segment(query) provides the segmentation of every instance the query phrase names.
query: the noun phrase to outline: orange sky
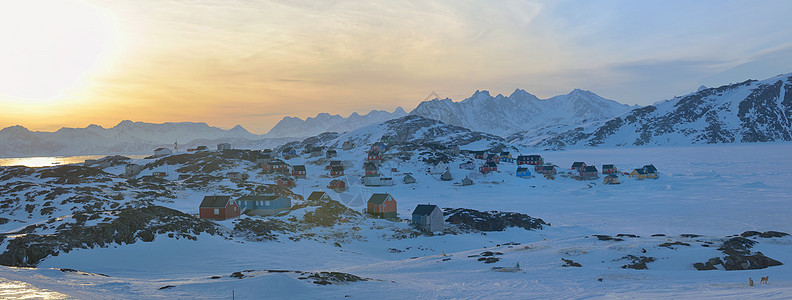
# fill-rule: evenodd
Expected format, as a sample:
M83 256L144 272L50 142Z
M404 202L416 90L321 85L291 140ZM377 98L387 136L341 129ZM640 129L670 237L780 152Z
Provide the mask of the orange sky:
M671 2L663 6L615 1L596 4L536 1L406 1L341 1L147 0L133 1L111 0L16 0L0 2L0 37L10 46L0 50L0 128L18 124L33 130L51 131L63 127L82 127L95 123L109 128L124 119L147 122L194 121L227 128L240 124L254 133L265 133L284 116L308 117L324 111L345 115L377 109L393 110L398 105L409 111L432 91L458 101L479 89L506 94L519 87L544 98L582 88L628 104L647 104L694 90L700 83L722 83L792 71L790 23L784 13L785 2L768 2L742 10L739 2L720 5L718 13L700 14L713 9L712 5ZM735 13L762 19L760 23L733 24ZM724 35L745 36L739 46L723 40ZM773 60L773 68L765 66L770 57L785 57Z

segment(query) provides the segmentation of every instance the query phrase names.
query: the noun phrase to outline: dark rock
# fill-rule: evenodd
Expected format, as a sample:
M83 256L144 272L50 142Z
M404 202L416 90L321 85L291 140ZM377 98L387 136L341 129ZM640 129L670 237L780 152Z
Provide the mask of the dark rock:
M701 237L701 235L695 234L682 234L679 236L683 237L692 238Z
M760 234L758 235L762 238L772 238L788 236L790 235L788 233L773 231L767 231Z
M633 269L640 270L648 269L646 265L646 263L655 261L655 257L649 257L643 256L637 257L633 255L628 255L624 257L623 257L617 260L629 260L632 262L629 264L621 266L623 268L629 268Z
M661 237L666 235L664 234L653 234L650 236L655 237Z
M749 237L761 234L760 232L756 231L746 231L739 235L742 237Z
M715 270L718 269L714 266L708 263L705 264L701 263L694 263L693 267L700 271L709 270Z
M513 212L503 212L495 211L483 212L471 209L459 208L447 208L443 210L446 217L446 222L458 225L463 228L472 229L483 231L502 231L509 227L519 227L527 230L538 229L543 229L543 225L547 225L542 219L534 218L524 214Z
M174 288L176 286L171 285L167 285L159 288L161 290Z
M608 235L592 235L598 238L599 240L604 241L624 241L623 239L619 238L615 238Z
M690 244L678 241L676 241L672 243L671 242L667 242L659 245L661 247L666 247L671 249L675 249L675 248L671 246L678 246L676 245L685 246L690 246Z
M639 238L640 236L633 234L617 234L617 237L626 237Z
M562 258L560 259L566 263L561 267L581 267L583 266L579 263L573 261L569 259L566 259Z

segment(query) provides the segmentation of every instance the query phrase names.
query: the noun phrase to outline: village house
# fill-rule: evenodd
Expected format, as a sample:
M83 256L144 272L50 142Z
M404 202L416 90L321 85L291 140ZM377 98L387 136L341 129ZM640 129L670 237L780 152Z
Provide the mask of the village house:
M265 173L288 173L289 166L285 162L278 160L274 160L266 162L262 166L262 168Z
M334 177L343 176L344 174L344 167L339 165L340 166L332 166L330 170L330 176Z
M292 175L297 178L303 178L303 179L307 177L305 165L296 165L292 167Z
M443 231L443 212L438 206L434 205L418 204L413 211L411 224L420 230L427 232L434 232Z
M371 215L376 217L387 218L397 218L397 204L394 198L390 194L384 193L374 193L369 199L367 203L367 213Z
M378 161L382 159L382 157L381 152L372 150L368 152L367 159L369 161Z
M656 167L652 164L647 165L643 166L643 170L644 168L648 174L649 177L647 178L656 178L657 176L657 171Z
M310 156L313 157L319 157L324 155L324 148L322 147L314 147L311 149Z
M640 179L644 179L649 178L648 175L648 174L644 168L638 168L640 169L635 169L630 173L629 177L631 178Z
M416 183L416 179L410 174L406 174L403 178L403 183L407 184L411 184Z
M542 174L547 177L551 177L556 175L557 173L557 169L552 165L544 165L543 167L542 165L542 170L541 174Z
M432 174L441 174L448 170L448 166L446 164L441 161L438 161L430 167L429 172Z
M607 174L603 179L603 184L620 184L618 175L612 174Z
M158 148L154 150L154 158L162 157L173 154L172 153L172 151L168 148Z
M325 192L321 191L314 191L307 197L306 201L313 203L319 202L322 201L327 201L332 200L330 196Z
M445 181L449 181L453 180L452 173L451 175L450 170L446 169L444 173L441 176L441 180Z
M500 160L501 162L510 163L514 163L515 161L510 152L501 152L499 156L500 156Z
M387 150L387 146L385 143L381 142L376 142L370 146L370 151L377 152L383 152Z
M217 150L231 150L231 144L229 143L221 143L217 144Z
M479 171L482 173L496 172L497 170L497 164L496 164L493 162L485 162L483 166L479 167Z
M195 151L208 151L209 149L208 147L204 145L200 145L195 148ZM230 148L230 145L229 146Z
M597 178L598 176L598 171L596 167L594 166L585 166L579 173L580 177L585 178Z
M297 156L296 150L294 148L290 147L285 147L287 148L282 149L281 154L282 158L287 160L293 158Z
M570 169L573 170L577 170L575 171L581 172L586 166L587 165L583 162L574 162L571 167Z
M392 186L394 185L393 178L389 177L383 177L379 175L372 175L368 176L364 176L362 180L363 180L363 184L366 186Z
M474 159L485 159L486 151L472 151L472 152Z
M283 187L292 188L296 187L296 185L295 181L290 178L285 177L281 177L277 179L277 185Z
M519 167L518 167L516 172L516 176L520 178L529 178L531 177L531 173L528 169L528 167L525 167L521 166Z
M236 201L243 213L247 215L268 216L275 215L280 212L289 210L291 207L291 199L283 196L269 195L264 196L243 196L236 200Z
M199 217L202 219L210 219L221 220L239 217L241 213L241 208L237 203L231 200L231 196L205 196L202 201L199 207Z
M487 154L486 159L487 162L492 162L496 164L500 163L500 156L496 154Z
M336 157L338 153L337 154L337 150L330 150L326 151L326 158L331 158Z
M309 154L309 156L311 152L314 147L314 145L312 144L305 144L303 148L302 154Z
M127 164L125 167L125 176L127 177L131 177L135 176L141 172L143 168L143 166L136 164Z
M324 168L327 170L331 169L334 166L342 166L342 161L338 160L333 160Z
M166 172L159 171L157 172L152 172L152 176L156 177L160 177L160 178L168 176Z
M364 165L365 171L365 175L368 176L374 175L378 175L379 173L378 167L374 164L366 164Z
M239 172L230 172L226 174L226 176L227 178L232 181L243 181L248 179L249 177L249 175L245 173Z
M602 174L611 174L616 173L618 172L614 165L612 164L603 164L602 167Z
M473 181L468 177L466 176L467 177L463 178L461 182L462 186L466 186L473 185Z
M342 180L338 179L334 179L329 182L327 188L332 190L338 193L345 191L346 191L346 183Z
M349 141L345 141L342 145L342 150L349 150L353 148L354 148L354 144Z

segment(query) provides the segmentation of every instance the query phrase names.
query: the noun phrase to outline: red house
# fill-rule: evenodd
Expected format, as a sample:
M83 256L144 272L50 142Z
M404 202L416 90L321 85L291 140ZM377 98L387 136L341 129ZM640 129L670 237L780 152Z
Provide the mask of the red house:
M230 196L205 196L202 201L199 207L199 217L202 219L212 219L221 220L239 217L241 213L241 209L235 201L232 201Z
M343 180L337 179L331 180L327 187L329 189L331 189L337 192L341 192L346 190L346 184Z
M328 170L335 166L342 166L342 161L338 160L332 160L334 161L330 161L329 165L326 166L325 169Z
M296 177L297 178L306 178L306 170L305 165L295 165L294 167L293 165L292 175Z
M602 167L602 174L614 174L618 172L614 165L612 164L604 164Z
M296 184L293 179L282 177L277 180L277 185L279 186L291 188L296 187Z
M382 159L381 152L377 151L371 151L368 153L367 160L370 161L380 160Z
M386 218L397 218L397 205L395 200L390 194L374 193L370 198L367 203L367 213L374 216Z
M488 154L486 159L488 163L489 162L492 162L496 164L500 163L500 156L496 154Z
M583 171L583 170L587 165L583 162L574 162L571 167L570 169L572 170Z
M484 159L485 157L485 151L473 151L474 159Z
M483 173L493 172L497 171L497 164L493 162L486 162L483 166L479 167L479 171Z
M369 176L370 175L374 175L378 174L378 169L375 165L371 164L365 166L365 175Z
M277 172L284 173L288 173L288 164L282 161L276 160L275 161L271 161L264 163L262 167L264 172L269 173Z
M342 166L333 166L330 171L330 175L333 177L343 176L344 174L344 167Z
M533 165L540 165L544 164L543 158L539 155L520 155L517 160L517 164L520 165L524 164Z

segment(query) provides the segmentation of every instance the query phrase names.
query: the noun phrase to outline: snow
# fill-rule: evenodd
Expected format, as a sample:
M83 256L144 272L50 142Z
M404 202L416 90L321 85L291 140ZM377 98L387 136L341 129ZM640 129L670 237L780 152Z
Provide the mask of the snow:
M522 212L552 224L543 230L508 229L502 232L473 233L392 239L393 229L408 228L406 223L370 219L328 230L356 232L363 238L344 241L337 248L332 241L305 239L294 241L281 237L278 241L252 242L239 237L199 236L197 241L159 236L152 242L92 249L79 249L43 260L38 269L0 268L0 282L23 282L35 288L81 298L217 298L234 296L243 299L267 297L286 298L335 298L344 297L396 299L419 298L786 298L791 291L792 237L760 239L753 249L786 264L766 269L743 271L696 271L691 265L722 254L714 248L727 236L750 230L792 232L789 179L792 175L792 143L743 144L579 149L542 153L528 149L511 154L540 154L564 173L575 160L598 166L612 163L622 172L653 163L659 170L659 180L636 180L621 176L621 185L601 185L601 179L584 181L558 176L554 181L539 177L524 179L515 177L516 164L499 163L499 172L484 175L457 168L463 157L449 163L455 181L442 182L437 174L427 174L425 163L390 161L397 170L395 187L362 187L355 176L363 175L362 160L367 144L349 151L340 151L338 159L351 162L355 167L346 171L350 190L343 195L329 191L330 196L359 211L365 203L352 201L351 197L386 191L397 200L400 217L407 218L416 204L434 203L442 208L452 207ZM322 287L293 274L252 272L253 277L239 279L227 277L235 271L271 269L344 272L377 280ZM311 163L317 159L300 157L287 161L291 164L306 164L308 179L298 179L294 191L305 196L329 183L324 166ZM173 202L160 204L192 213L204 191L183 190ZM621 269L627 262L619 259L629 254L655 257L646 270ZM622 232L641 236L620 242L596 240L591 234L617 235ZM473 256L486 251L503 252L498 263L485 264ZM523 272L503 273L489 271L492 266L512 266L519 261ZM105 274L109 277L59 272L52 268L70 268L85 272ZM401 184L401 174L411 172L418 182L408 185ZM562 257L583 264L581 268L562 268ZM476 182L471 187L452 184L467 175ZM658 247L663 242L684 241L692 246ZM251 165L242 163L227 171L249 172ZM254 175L248 181L271 182L268 176ZM769 285L758 285L759 277L770 276ZM223 181L218 185L233 188L235 183ZM690 233L703 235L695 239L681 236ZM232 228L232 221L222 221L217 224ZM752 287L746 285L749 276L758 284ZM376 135L380 132L372 127L365 132ZM714 247L702 247L705 242L712 242ZM158 289L171 284L172 289Z

